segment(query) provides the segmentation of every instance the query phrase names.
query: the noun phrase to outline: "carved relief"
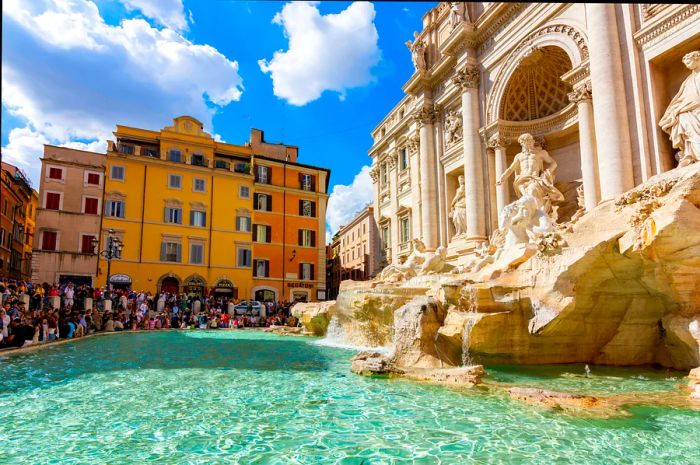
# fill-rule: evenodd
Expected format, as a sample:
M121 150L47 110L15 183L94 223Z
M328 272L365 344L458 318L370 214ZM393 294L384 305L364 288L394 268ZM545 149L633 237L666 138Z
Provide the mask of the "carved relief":
M488 147L495 150L497 148L501 147L505 147L510 144L510 139L503 136L499 133L495 133L488 139L487 144Z
M379 176L379 169L377 164L370 169L369 173L373 183L377 183Z
M463 139L463 127L461 111L455 110L448 110L445 115L444 131L446 147L450 147Z
M419 141L419 137L418 135L414 135L409 138L407 145L407 149L408 148L410 154L414 154L418 152L420 145Z

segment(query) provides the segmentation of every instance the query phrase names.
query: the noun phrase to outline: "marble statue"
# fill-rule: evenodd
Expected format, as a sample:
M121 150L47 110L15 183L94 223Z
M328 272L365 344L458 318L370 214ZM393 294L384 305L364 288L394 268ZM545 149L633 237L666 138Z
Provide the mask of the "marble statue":
M416 276L421 266L425 262L426 256L425 252L426 248L423 242L419 239L415 239L412 241L413 249L411 253L403 264L393 264L388 266L382 270L378 277L378 281L385 282L394 283L406 280L412 277Z
M443 246L439 246L435 252L426 252L424 255L424 261L419 270L418 275L433 274L443 272L447 265L446 261L447 253L447 249Z
M672 146L680 150L679 168L700 161L700 51L694 51L685 55L682 60L685 66L692 71L682 84L677 94L674 96L659 123L660 127L670 135Z
M466 204L465 199L464 176L460 175L458 178L459 186L456 191L451 204L451 209L448 216L452 219L455 229L455 237L460 237L466 234Z
M426 46L424 41L419 38L419 33L414 31L414 41L407 41L405 44L409 49L411 51L413 63L416 70L427 70L426 50Z
M450 19L451 28L453 29L457 27L461 23L466 20L468 21L469 17L466 5L466 2L450 2L451 6Z
M515 190L519 197L528 196L532 197L555 222L557 215L552 203L564 200L564 196L554 185L554 174L557 164L544 149L536 147L534 137L528 133L524 133L517 139L523 149L517 154L513 162L503 173L497 183L499 186L515 172L515 178L513 184ZM549 166L545 169L546 162Z
M445 116L445 141L448 146L462 139L462 118L461 114L457 111L453 110L454 111L448 111Z

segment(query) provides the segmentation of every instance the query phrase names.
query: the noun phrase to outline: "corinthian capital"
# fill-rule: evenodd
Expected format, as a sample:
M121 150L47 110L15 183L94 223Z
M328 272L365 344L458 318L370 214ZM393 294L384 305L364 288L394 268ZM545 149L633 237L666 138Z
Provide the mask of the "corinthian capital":
M487 144L488 148L495 149L501 147L505 147L510 144L510 140L499 133L495 133L488 139Z
M409 138L407 145L410 154L414 154L415 153L419 150L420 144L419 136L418 135L414 135Z
M462 89L463 91L467 89L474 88L478 88L480 80L480 71L478 66L471 65L467 65L463 70L457 71L455 76L452 79L453 83Z
M568 93L568 98L570 102L579 104L578 103L584 100L591 99L592 97L592 89L590 80L585 82L585 83L574 88L573 92Z
M422 106L415 111L413 115L413 119L419 123L419 125L426 124L432 124L436 118L436 114L435 109L431 106Z
M379 169L377 164L370 169L369 173L373 183L376 183L378 181L379 173Z
M397 161L398 153L395 149L387 156L387 162L389 169L393 169L396 165Z

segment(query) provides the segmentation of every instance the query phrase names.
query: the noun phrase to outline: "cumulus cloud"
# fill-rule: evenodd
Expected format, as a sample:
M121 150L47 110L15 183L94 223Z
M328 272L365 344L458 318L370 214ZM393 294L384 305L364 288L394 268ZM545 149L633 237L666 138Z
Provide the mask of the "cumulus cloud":
M373 186L371 178L369 174L370 166L363 166L350 185L345 185L339 184L335 185L328 201L327 208L326 221L329 231L326 239L330 239L338 231L340 227L348 223L369 203L373 202Z
M39 179L37 157L43 153L42 144L71 145L80 148L100 147L102 152L116 124L157 129L169 124L173 117L188 114L199 119L209 129L216 109L240 98L243 88L237 62L230 60L211 46L192 43L170 28L155 28L142 19L125 20L116 26L106 24L100 14L96 4L88 0L65 2L58 0L5 0L3 4L2 104L10 114L25 122L25 127L12 129L2 153L17 164L30 167L29 174L34 180Z
M367 2L355 2L338 14L321 15L317 7L317 2L292 2L286 4L281 11L274 16L273 23L282 26L289 42L288 51L276 51L271 60L260 59L258 63L262 71L271 75L274 95L294 105L301 106L317 99L327 90L339 93L341 100L348 89L365 85L372 81L371 69L379 62L381 53L378 47L378 34L374 23L375 13L374 6Z
M144 16L152 19L161 25L177 31L183 31L188 29L188 22L185 16L184 7L182 0L121 0L128 11L137 10L142 12Z

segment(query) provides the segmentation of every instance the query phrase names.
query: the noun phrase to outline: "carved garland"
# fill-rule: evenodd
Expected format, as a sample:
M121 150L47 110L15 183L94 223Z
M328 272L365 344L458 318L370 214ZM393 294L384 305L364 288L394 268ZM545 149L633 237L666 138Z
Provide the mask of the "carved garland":
M544 35L555 33L566 35L572 39L579 49L582 56L582 61L587 59L589 55L588 48L584 36L575 28L569 25L558 24L545 27L537 31L524 40L521 44L512 51L504 61L506 63L513 62L523 49L532 47L534 40ZM503 81L510 77L505 75L505 66L502 66L500 71L493 84L491 93L488 100L487 111L487 121L491 122L498 118L494 115L497 90L501 90Z

